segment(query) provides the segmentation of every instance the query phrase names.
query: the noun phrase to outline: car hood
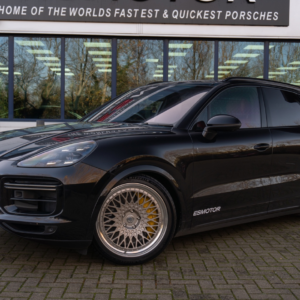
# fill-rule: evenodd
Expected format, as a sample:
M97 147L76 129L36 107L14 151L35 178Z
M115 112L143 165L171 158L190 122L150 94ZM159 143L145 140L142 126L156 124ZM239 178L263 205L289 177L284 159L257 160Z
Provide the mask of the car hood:
M54 147L64 143L68 143L74 140L82 139L97 140L105 138L112 138L120 136L133 135L165 134L170 133L172 128L167 126L137 124L115 123L104 123L100 122L96 123L78 122L74 123L65 123L17 130L2 132L0 134L0 160L17 160L31 153L38 152L46 148L54 146Z

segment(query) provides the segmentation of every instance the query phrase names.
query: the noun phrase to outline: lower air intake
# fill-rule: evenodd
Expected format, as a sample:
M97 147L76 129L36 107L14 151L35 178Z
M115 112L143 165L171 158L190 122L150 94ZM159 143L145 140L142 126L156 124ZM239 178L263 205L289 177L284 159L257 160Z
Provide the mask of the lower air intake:
M8 178L1 181L2 182L1 205L7 212L15 214L42 215L48 215L52 214L56 211L59 198L61 198L62 192L62 187L61 183L55 181L49 180L44 180L36 179L38 180L28 179L16 179Z

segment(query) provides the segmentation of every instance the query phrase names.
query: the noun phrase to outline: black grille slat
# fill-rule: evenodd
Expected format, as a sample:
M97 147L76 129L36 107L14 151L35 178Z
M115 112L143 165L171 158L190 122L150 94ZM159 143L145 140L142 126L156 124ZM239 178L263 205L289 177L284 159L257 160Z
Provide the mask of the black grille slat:
M56 191L58 186L54 185L43 185L25 184L27 185L16 183L15 184L9 183L5 183L4 186L6 189L21 190L31 190L48 191Z
M10 198L11 200L16 201L24 201L39 202L47 202L54 203L58 202L56 200L40 199L33 199L17 198Z

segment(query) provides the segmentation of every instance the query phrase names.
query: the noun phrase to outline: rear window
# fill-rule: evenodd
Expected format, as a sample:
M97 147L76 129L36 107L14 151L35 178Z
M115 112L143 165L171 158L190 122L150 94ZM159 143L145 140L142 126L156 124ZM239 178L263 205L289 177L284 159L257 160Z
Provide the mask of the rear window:
M270 88L263 88L263 94L266 102L268 122L268 126L271 127L300 126L300 97L298 94L278 89Z

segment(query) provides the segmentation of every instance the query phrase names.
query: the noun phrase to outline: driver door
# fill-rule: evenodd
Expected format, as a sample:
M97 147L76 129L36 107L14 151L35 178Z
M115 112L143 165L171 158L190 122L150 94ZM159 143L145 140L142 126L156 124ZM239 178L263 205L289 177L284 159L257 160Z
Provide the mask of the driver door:
M269 173L271 165L272 143L270 132L266 127L265 112L258 88L249 86L243 87L239 86L225 89L212 99L199 116L195 123L204 128L208 120L215 115L225 114L231 115L239 119L242 125L240 129L234 132L218 132L215 138L211 140L204 138L201 132L192 130L190 134L193 141L194 153L193 212L192 227L199 226L210 223L232 220L249 216L267 213L270 197Z

